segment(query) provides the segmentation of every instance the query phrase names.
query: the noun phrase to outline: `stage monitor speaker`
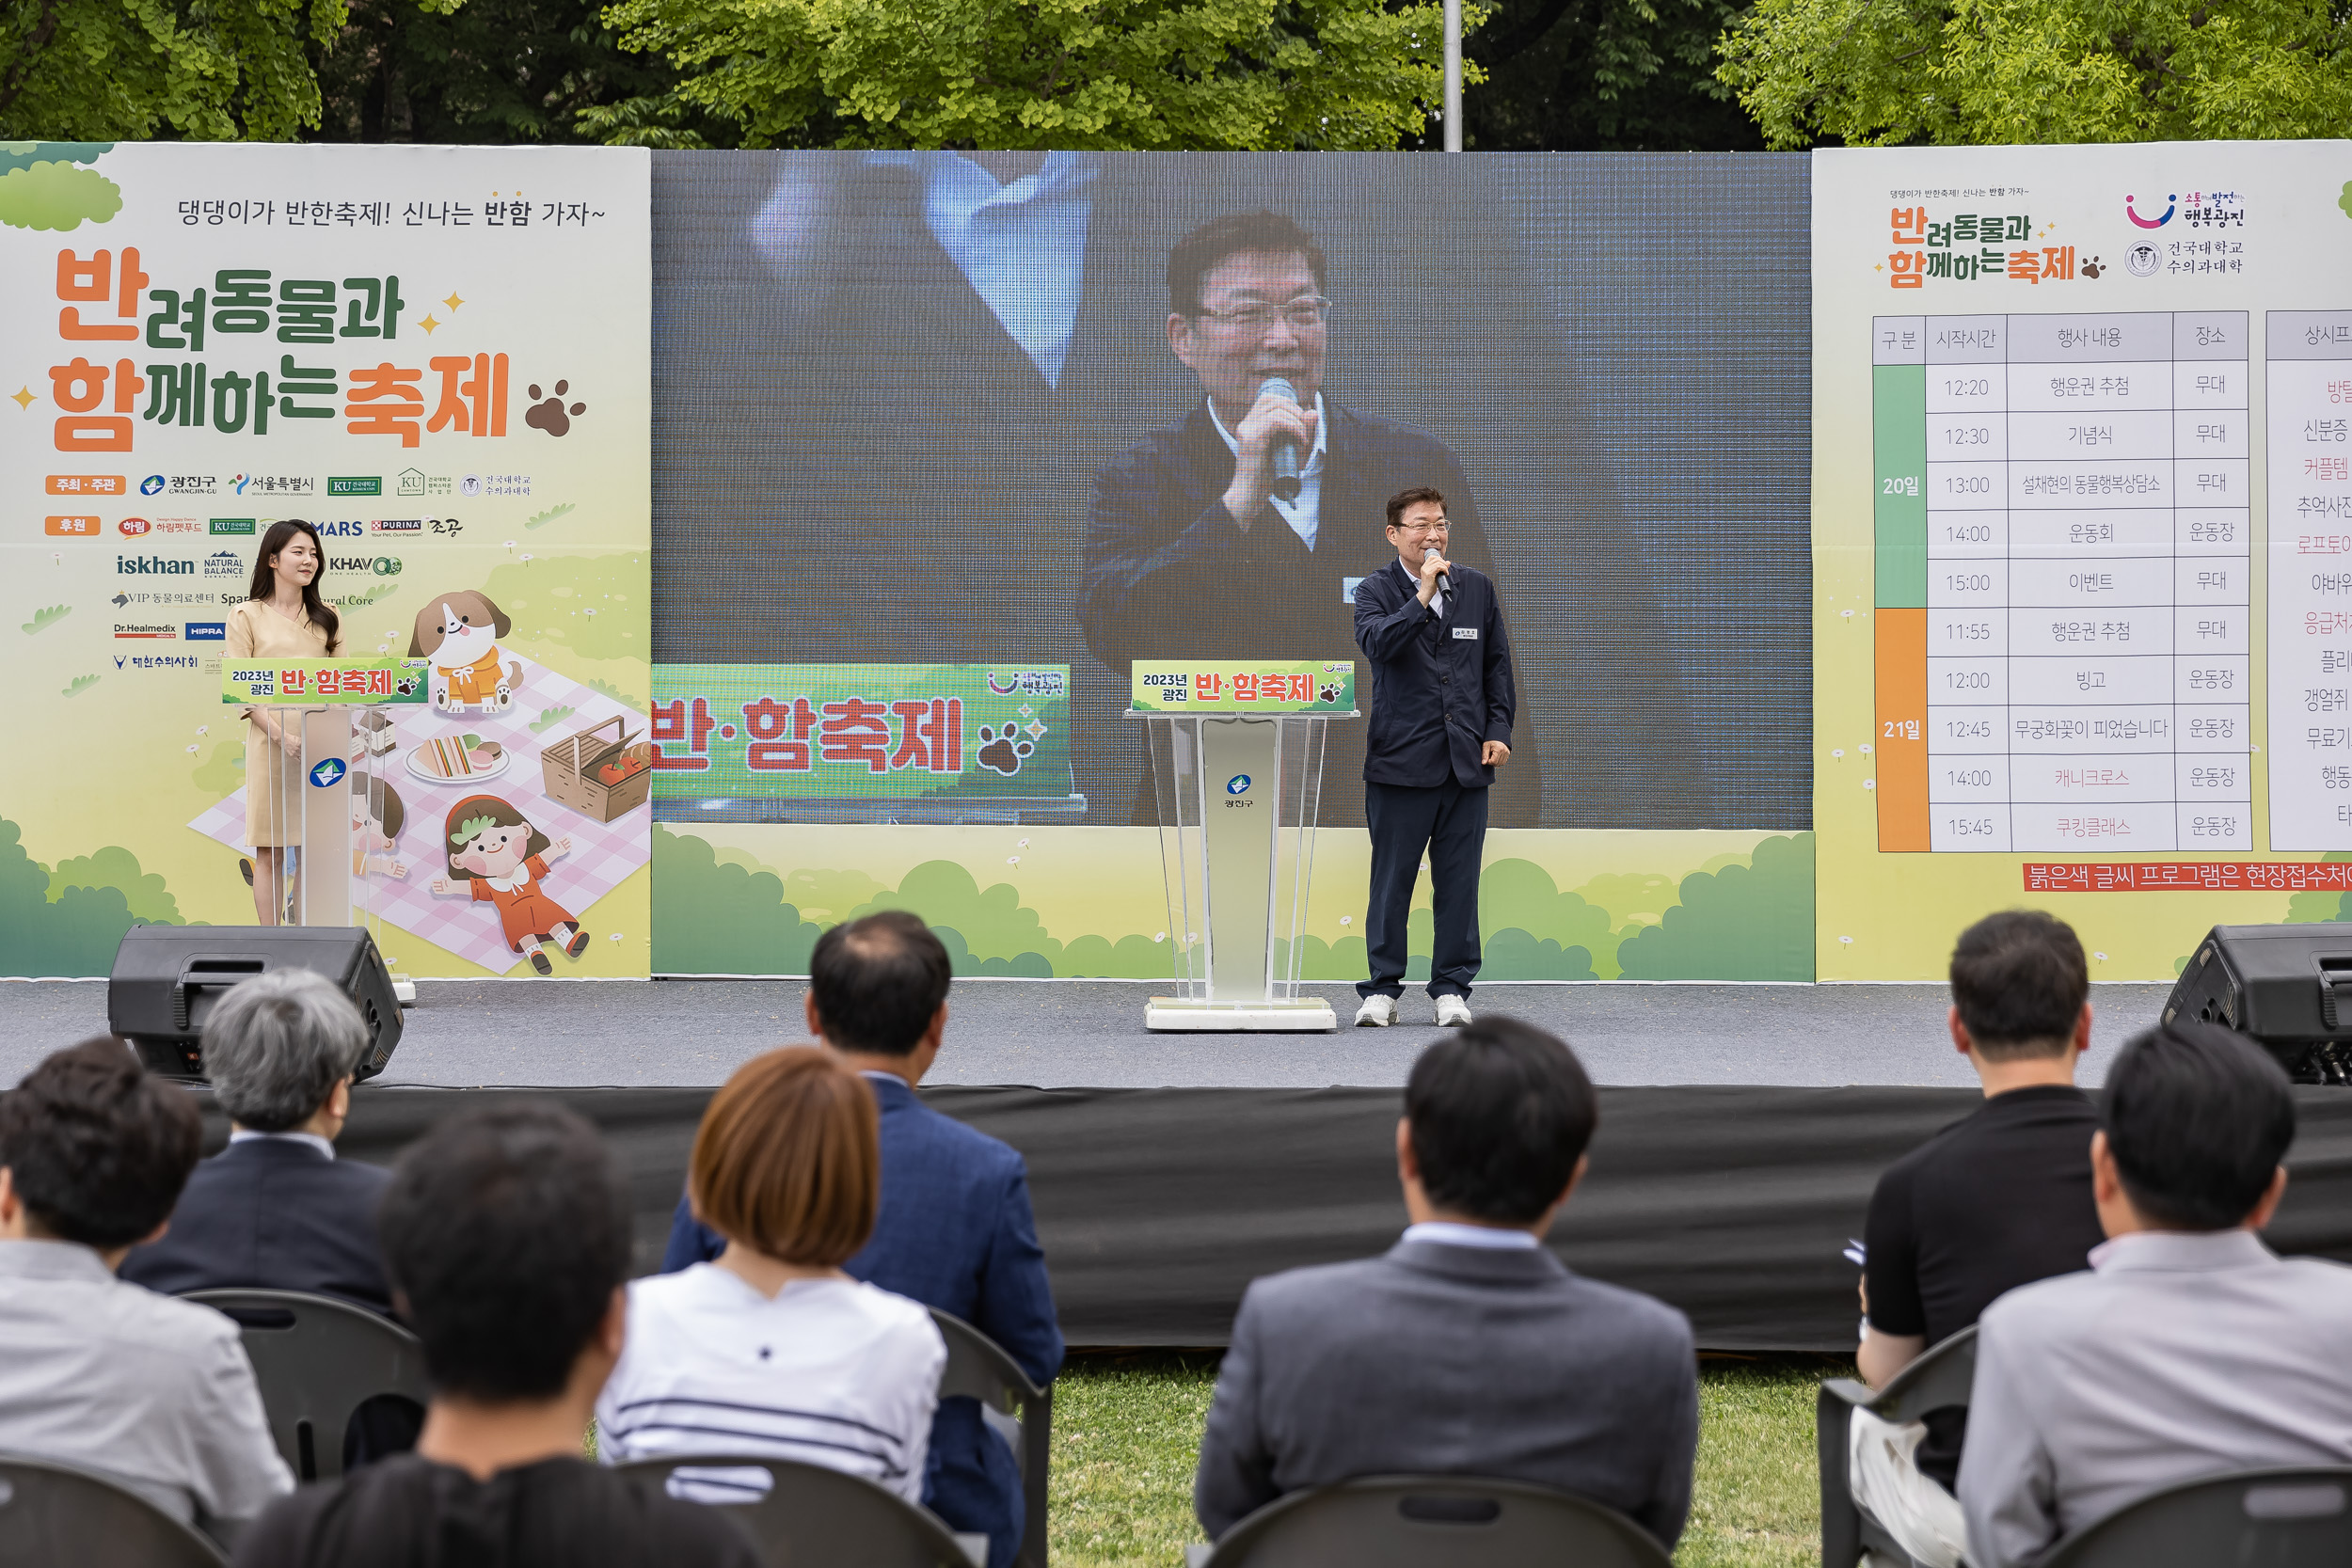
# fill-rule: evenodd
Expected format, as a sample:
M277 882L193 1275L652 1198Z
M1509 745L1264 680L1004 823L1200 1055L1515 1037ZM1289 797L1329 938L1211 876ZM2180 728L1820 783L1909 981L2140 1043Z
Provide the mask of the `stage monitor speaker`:
M2167 1023L2180 1018L2216 1022L2246 1034L2268 1049L2299 1083L2352 1084L2352 922L2213 927L2181 974L2162 1013Z
M202 1079L204 1073L199 1045L206 1019L229 988L274 969L304 968L324 975L353 1000L367 1025L372 1042L355 1075L364 1081L383 1071L403 1032L403 1018L390 975L368 930L358 927L188 927L151 925L132 927L121 941L110 976L107 1003L109 1028L133 1042L151 1072Z

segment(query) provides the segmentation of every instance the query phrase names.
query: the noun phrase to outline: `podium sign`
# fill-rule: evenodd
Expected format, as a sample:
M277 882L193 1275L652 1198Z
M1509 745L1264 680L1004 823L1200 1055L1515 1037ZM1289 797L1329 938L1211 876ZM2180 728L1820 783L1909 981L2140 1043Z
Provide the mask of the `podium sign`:
M1355 719L1353 661L1137 660L1133 667L1130 714L1145 721L1158 812L1172 946L1180 966L1181 995L1151 999L1147 1028L1183 1031L1332 1030L1338 1022L1327 1002L1300 992L1298 930L1307 907L1327 726L1332 719Z
M314 707L390 704L423 704L427 699L427 661L393 658L242 660L222 659L223 703L230 705Z

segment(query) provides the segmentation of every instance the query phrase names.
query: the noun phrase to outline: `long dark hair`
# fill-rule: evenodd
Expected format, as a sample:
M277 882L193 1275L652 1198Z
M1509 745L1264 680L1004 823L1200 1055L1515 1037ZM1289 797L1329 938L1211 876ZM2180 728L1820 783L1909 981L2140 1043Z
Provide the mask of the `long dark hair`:
M340 616L321 596L317 587L327 567L323 539L313 525L304 520L288 518L273 523L263 536L255 562L248 598L266 601L275 595L276 581L271 561L279 554L297 531L308 534L319 556L319 568L311 580L301 587L305 611L311 622L325 632L328 655L337 653L340 641Z

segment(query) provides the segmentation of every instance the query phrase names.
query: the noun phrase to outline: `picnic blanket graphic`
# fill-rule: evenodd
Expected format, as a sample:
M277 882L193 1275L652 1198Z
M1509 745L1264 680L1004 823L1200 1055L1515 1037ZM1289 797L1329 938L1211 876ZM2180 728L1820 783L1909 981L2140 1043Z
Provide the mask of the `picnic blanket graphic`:
M581 916L583 927L602 941L592 906L650 858L649 813L643 804L604 824L556 802L545 793L540 750L594 725L622 717L633 737L644 727L644 718L618 701L511 651L524 670L514 705L503 714L447 716L421 706L397 708L398 745L371 765L399 794L407 811L394 856L408 867L405 881L373 869L354 886L355 914L364 912L498 974L529 966L506 945L495 908L466 895L435 895L430 883L447 875L446 848L441 845L448 810L467 795L487 792L508 800L552 841L571 839L571 852L552 862L544 883L550 897ZM434 739L469 734L501 743L511 760L494 778L427 782L405 765L410 751ZM187 826L226 846L244 848L246 814L241 788L200 814ZM534 731L532 723L563 707L571 709ZM355 770L367 771L370 762L354 761Z

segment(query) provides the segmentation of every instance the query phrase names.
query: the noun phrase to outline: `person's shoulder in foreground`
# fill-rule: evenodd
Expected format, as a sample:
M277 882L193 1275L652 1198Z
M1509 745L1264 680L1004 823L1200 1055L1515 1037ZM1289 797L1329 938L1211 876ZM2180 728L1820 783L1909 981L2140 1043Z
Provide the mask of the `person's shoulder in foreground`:
M1572 1053L1560 1041L1518 1021L1488 1017L1429 1048L1412 1069L1395 1150L1412 1227L1384 1258L1291 1272L1255 1282L1243 1300L1208 1419L1195 1487L1196 1513L1213 1540L1247 1514L1285 1494L1375 1473L1438 1472L1532 1481L1577 1494L1625 1513L1671 1548L1687 1516L1697 1431L1695 1360L1689 1324L1679 1312L1636 1292L1579 1278L1542 1247L1540 1240L1583 1174L1598 1101Z
M722 1516L585 1462L580 1448L596 1401L623 1349L630 1225L624 1189L594 1129L571 1112L530 1102L460 1113L436 1126L405 1153L384 1202L379 1224L388 1273L403 1313L421 1339L434 1395L414 1455L383 1462L276 1505L245 1538L237 1560L250 1568L571 1568L580 1563L754 1567L759 1560L746 1538Z
M2013 1568L2041 1555L2055 1542L2162 1488L2205 1476L2263 1465L2352 1465L2352 1269L2320 1259L2277 1258L2259 1239L2286 1188L2282 1159L2295 1135L2295 1107L2284 1074L2257 1044L2216 1025L2180 1020L2128 1041L2107 1077L2091 1156L2099 1216L2111 1240L2093 1254L2093 1272L2048 1279L2010 1292L1983 1312L1959 1493L1976 1568Z
M126 1041L101 1037L49 1056L0 1101L0 1447L103 1471L181 1520L233 1528L294 1483L269 1435L260 1396L234 1323L212 1309L162 1297L119 1280L114 1272L132 1243L158 1236L199 1153L201 1121L184 1091L144 1074Z

